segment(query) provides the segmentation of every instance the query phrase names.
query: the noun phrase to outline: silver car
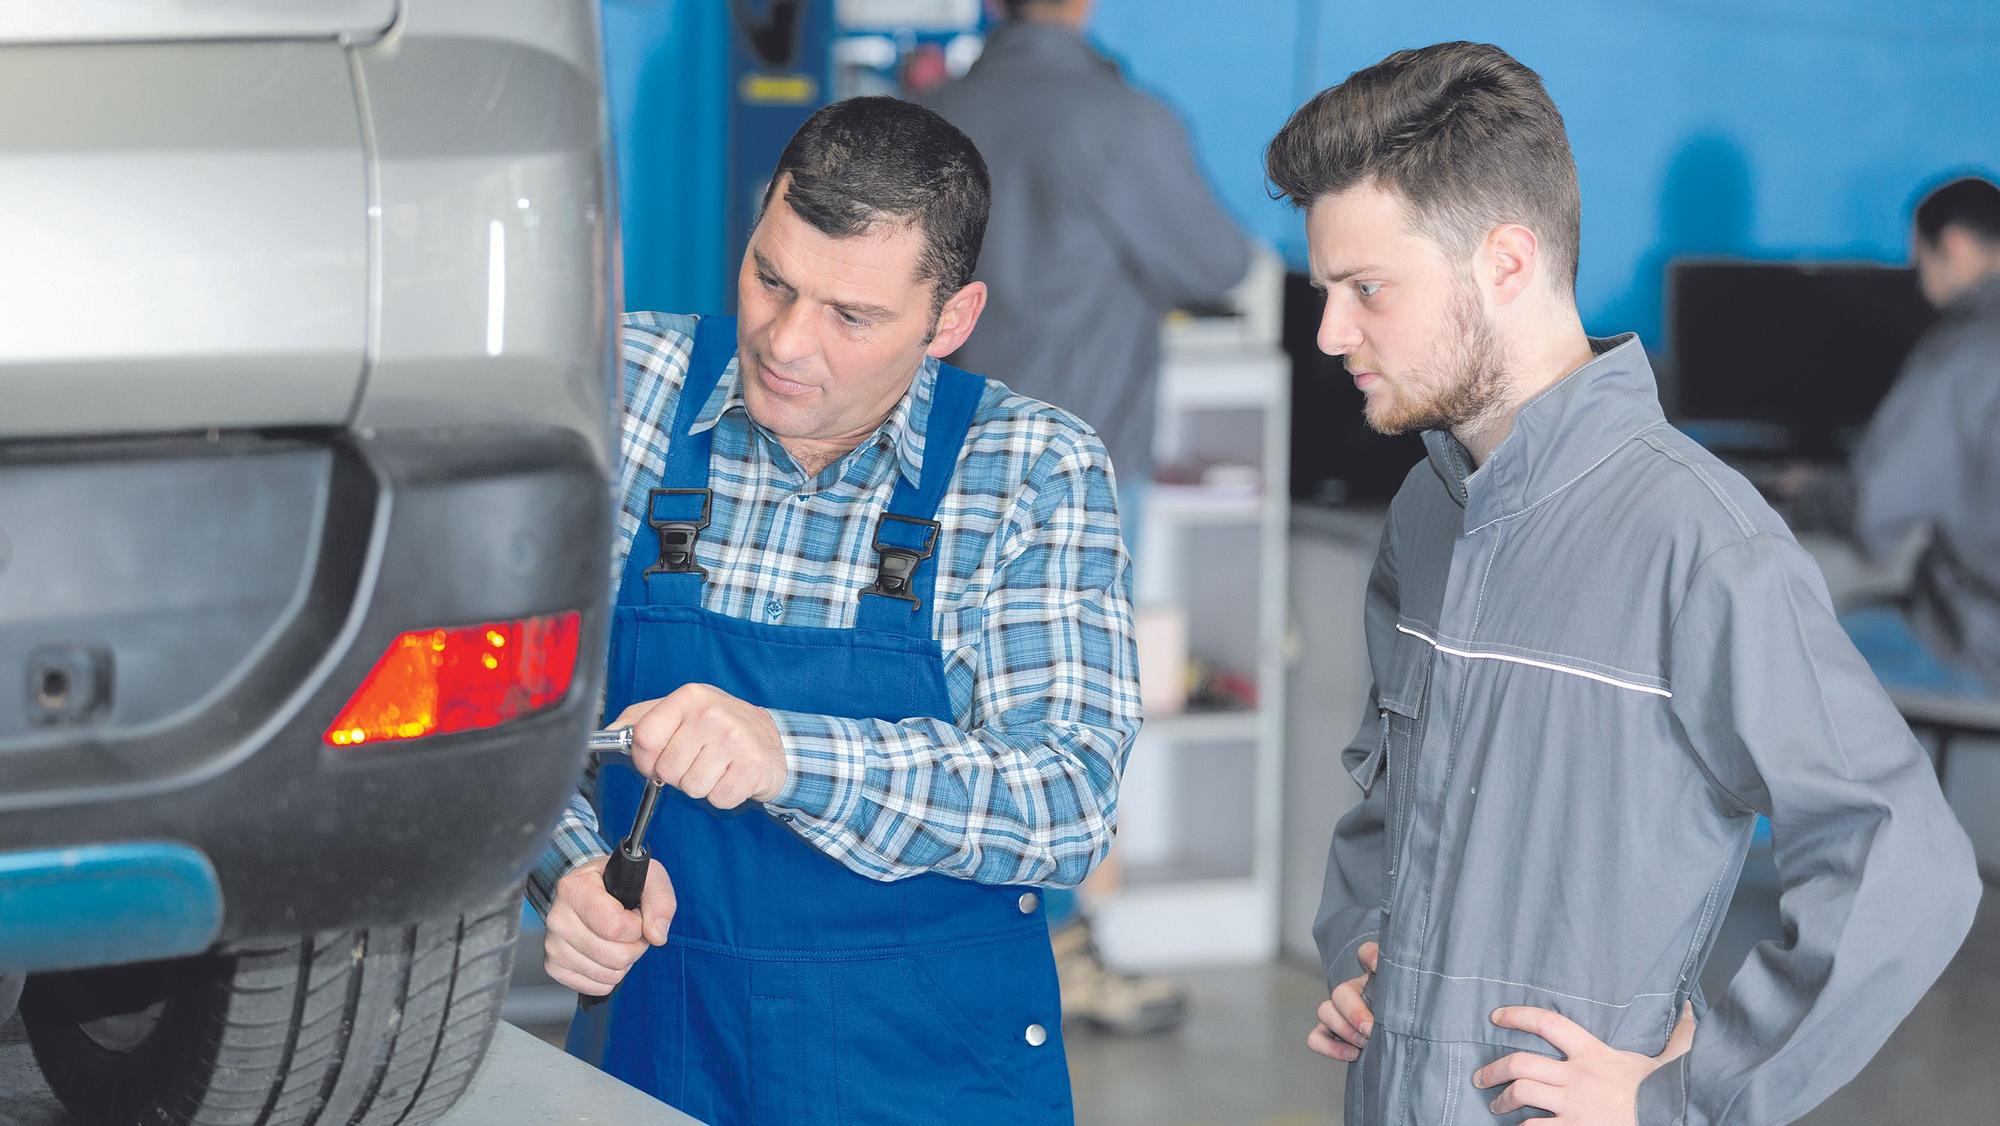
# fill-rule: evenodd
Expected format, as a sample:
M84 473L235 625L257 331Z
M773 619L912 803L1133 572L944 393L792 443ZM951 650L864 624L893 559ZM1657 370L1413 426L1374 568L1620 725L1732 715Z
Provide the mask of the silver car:
M22 0L0 5L0 569L0 976L27 982L19 1006L44 1076L73 1114L90 1123L428 1123L464 1090L498 1018L519 919L519 885L576 779L597 693L608 587L611 328L619 300L595 4L578 0Z

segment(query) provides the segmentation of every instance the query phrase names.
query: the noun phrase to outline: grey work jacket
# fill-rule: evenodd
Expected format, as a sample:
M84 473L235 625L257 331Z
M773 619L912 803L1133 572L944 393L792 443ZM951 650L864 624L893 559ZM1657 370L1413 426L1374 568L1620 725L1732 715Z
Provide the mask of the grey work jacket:
M1944 968L1969 928L1980 891L1968 841L1944 801L1922 750L1836 622L1816 567L1750 484L1664 422L1643 349L1630 337L1595 343L1601 355L1520 410L1511 433L1478 472L1448 433L1426 433L1430 453L1396 495L1365 602L1375 709L1345 759L1366 797L1336 828L1316 932L1330 986L1360 973L1355 952L1369 938L1381 942L1379 970L1367 988L1377 1030L1348 1077L1348 1122L1370 1126L1493 1121L1471 1072L1518 1048L1557 1055L1545 1041L1491 1024L1496 1006L1535 1005L1563 1013L1615 1048L1659 1055L1685 1000L1701 1015L1692 1053L1649 1077L1640 1096L1641 1125L1791 1122L1855 1074ZM1746 855L1758 811L1771 817L1790 942L1761 944L1711 1008L1697 982Z
M1015 392L1068 409L1096 430L1106 445L1121 485L1151 478L1162 314L1177 305L1217 300L1244 277L1250 261L1250 245L1212 194L1197 164L1186 131L1170 108L1124 81L1116 67L1073 30L1053 25L1010 20L993 30L982 56L964 78L926 96L924 102L972 138L991 170L992 207L975 277L989 284L989 299L977 328L953 361L971 370L1001 373Z

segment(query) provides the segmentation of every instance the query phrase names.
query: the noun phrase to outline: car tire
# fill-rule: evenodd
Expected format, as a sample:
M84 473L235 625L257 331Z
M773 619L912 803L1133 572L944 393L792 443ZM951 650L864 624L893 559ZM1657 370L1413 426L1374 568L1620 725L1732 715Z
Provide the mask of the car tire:
M51 1089L70 1112L83 1122L156 1126L423 1126L446 1112L468 1086L491 1040L508 984L521 910L517 894L483 912L399 926L332 931L177 961L37 975L27 985L20 1005L35 1057Z

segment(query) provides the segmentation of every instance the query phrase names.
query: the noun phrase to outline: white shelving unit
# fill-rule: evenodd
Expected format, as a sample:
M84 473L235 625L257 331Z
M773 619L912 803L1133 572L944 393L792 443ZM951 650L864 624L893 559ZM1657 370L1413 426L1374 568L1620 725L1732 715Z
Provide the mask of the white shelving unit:
M1276 270L1255 270L1238 296L1248 314L1230 327L1168 331L1162 374L1156 452L1158 464L1224 463L1255 468L1256 485L1155 485L1147 491L1135 588L1139 606L1172 605L1185 614L1188 654L1251 678L1257 699L1254 710L1150 716L1135 745L1121 789L1119 851L1124 887L1099 905L1094 928L1110 962L1122 968L1152 969L1270 959L1278 952L1289 498L1290 364L1276 343Z

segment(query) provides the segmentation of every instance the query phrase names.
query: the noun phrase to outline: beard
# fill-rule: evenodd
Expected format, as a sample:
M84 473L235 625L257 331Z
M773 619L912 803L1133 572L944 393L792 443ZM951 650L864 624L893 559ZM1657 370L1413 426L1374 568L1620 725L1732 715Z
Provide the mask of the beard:
M1387 382L1392 394L1380 401L1370 398L1364 406L1364 417L1370 428L1385 436L1430 429L1455 430L1484 419L1498 409L1505 398L1508 382L1505 360L1489 319L1485 316L1469 283L1456 283L1438 335L1443 345L1427 367L1412 369Z

